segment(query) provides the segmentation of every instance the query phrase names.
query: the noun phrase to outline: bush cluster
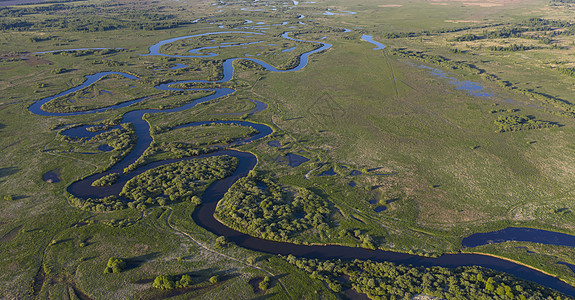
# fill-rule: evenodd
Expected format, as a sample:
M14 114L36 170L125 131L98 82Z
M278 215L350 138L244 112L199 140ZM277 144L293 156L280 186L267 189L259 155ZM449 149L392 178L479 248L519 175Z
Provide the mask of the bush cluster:
M313 228L321 232L329 229L329 223L330 209L327 201L305 188L300 188L294 196L290 196L281 186L269 179L252 174L239 180L232 186L218 205L215 215L223 222L235 229L261 238L286 241L294 234Z

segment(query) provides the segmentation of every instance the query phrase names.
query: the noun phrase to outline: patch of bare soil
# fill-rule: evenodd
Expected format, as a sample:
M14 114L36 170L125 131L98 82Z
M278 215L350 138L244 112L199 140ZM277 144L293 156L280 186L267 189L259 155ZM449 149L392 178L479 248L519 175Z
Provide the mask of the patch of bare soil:
M34 56L25 56L21 58L25 61L27 65L31 66L44 65L51 65L54 63L50 61L45 59Z

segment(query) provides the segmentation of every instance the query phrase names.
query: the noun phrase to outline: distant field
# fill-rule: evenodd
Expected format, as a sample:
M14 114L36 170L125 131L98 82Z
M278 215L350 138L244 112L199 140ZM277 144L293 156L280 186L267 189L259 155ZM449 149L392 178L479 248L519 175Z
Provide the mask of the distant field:
M45 2L49 2L49 3L54 2L56 1L46 0L0 0L0 6L23 5L21 4L40 4Z

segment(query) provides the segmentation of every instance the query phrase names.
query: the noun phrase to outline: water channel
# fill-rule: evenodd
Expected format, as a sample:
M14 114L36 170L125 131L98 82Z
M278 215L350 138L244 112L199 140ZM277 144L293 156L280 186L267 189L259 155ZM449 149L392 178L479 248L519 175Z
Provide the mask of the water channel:
M217 152L184 159L192 159L222 155L227 155L239 158L239 164L233 175L215 182L209 186L203 195L202 204L191 214L194 222L217 235L226 237L237 245L251 250L274 254L291 255L310 258L351 260L356 259L367 259L375 261L389 261L394 263L428 267L437 266L452 268L462 266L480 266L503 272L535 282L571 296L575 296L575 288L556 278L533 269L507 260L480 254L446 254L436 258L430 258L397 252L332 245L300 245L259 239L229 228L214 218L214 212L217 204L234 182L248 174L255 166L257 162L256 156L247 152L222 148ZM234 93L234 89L224 88L198 89L186 89L171 87L178 84L211 83L223 83L231 80L234 72L233 61L240 59L253 61L271 72L291 72L300 70L306 66L310 55L331 48L331 44L313 41L320 46L314 50L301 54L299 64L292 69L280 70L265 62L250 58L230 58L223 62L223 78L215 81L203 80L189 80L166 83L155 87L161 90L197 90L210 91L214 93L176 108L163 110L153 109L133 110L123 115L122 123L133 123L138 140L134 150L106 172L93 175L71 184L67 190L78 198L98 198L119 194L124 184L130 179L152 168L182 160L176 159L155 162L123 175L123 169L136 161L149 146L152 140L149 125L143 118L144 114L167 113L188 110L201 103L223 97ZM62 97L90 86L100 79L110 75L118 75L133 80L139 80L135 75L119 72L104 72L86 76L85 82L78 86L50 97L37 101L29 107L30 112L43 116L68 116L97 113L108 110L121 108L146 100L142 98L103 108L87 111L68 113L55 113L44 111L42 105L57 98ZM269 126L245 121L223 121L207 122L190 123L179 126L179 128L209 124L223 124L253 127L259 132L255 135L235 142L229 146L239 145L263 139L271 134L272 130ZM228 31L207 33L167 39L151 46L147 55L152 55L183 58L190 57L213 57L212 53L203 55L196 51L196 55L187 56L163 54L160 50L162 46L181 40L208 35L227 34L239 34L262 35L262 33L253 32ZM108 187L91 187L92 182L110 173L122 174L117 183ZM290 37L288 31L281 36L288 40L303 42ZM384 45L364 37L364 39L373 43L381 50ZM265 109L266 105L261 105L259 109Z

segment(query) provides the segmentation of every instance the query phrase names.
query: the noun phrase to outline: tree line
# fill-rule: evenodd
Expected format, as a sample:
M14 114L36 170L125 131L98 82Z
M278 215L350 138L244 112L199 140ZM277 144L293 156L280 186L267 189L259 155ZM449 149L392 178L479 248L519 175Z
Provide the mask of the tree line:
M519 279L513 276L476 266L451 269L440 267L417 267L400 265L389 262L325 260L298 258L290 255L285 258L288 262L309 273L311 278L323 281L335 292L340 292L345 288L352 288L357 291L365 294L372 299L411 299L417 295L424 295L446 299L520 299L569 299L560 293L532 282Z
M97 5L93 4L87 5L76 5L55 4L43 6L11 7L0 8L0 30L29 31L41 30L46 28L57 29L68 31L92 32L107 31L120 29L141 30L159 30L175 28L192 23L189 21L178 20L176 15L170 14L163 14L152 11L136 11L129 9L112 9L107 5ZM45 14L51 16L48 18L35 18L39 14ZM117 18L111 15L116 12L122 14L122 18Z
M499 38L503 39L508 38L519 38L539 40L543 44L552 44L552 38L558 36L570 36L575 34L575 24L567 21L557 20L551 20L539 18L530 18L529 20L495 30L490 31L484 30L482 34L467 33L452 39L452 40L457 42L468 41L472 41L484 39L495 39ZM526 32L537 32L537 34L523 34Z
M499 116L494 122L498 128L498 132L505 132L534 129L554 127L555 128L560 126L555 123L547 121L537 120L532 116L519 115L521 116L513 115L509 116Z
M498 51L513 52L530 50L536 48L532 46L526 46L522 44L511 44L510 46L506 47L502 46L498 46L494 45L493 46L489 46L488 49L492 51Z

